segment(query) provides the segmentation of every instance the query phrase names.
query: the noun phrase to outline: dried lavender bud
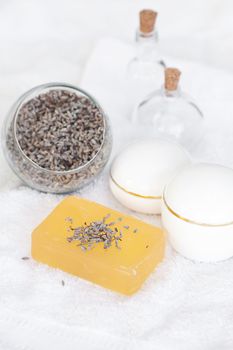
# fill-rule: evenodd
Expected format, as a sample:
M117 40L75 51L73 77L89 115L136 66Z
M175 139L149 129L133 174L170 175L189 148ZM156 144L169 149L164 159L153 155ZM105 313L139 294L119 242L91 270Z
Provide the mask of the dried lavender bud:
M65 286L65 283L63 279L61 282L62 286Z
M112 222L108 224L108 226L112 226L115 225L115 222Z
M121 249L119 245L118 238L117 240L116 238L115 243L116 248Z
M110 219L111 214L109 214L111 213L107 214L103 219L104 224L105 222L109 217Z
M65 220L68 222L72 223L73 221L71 217L67 217Z
M26 256L21 258L23 260L29 260L30 258Z

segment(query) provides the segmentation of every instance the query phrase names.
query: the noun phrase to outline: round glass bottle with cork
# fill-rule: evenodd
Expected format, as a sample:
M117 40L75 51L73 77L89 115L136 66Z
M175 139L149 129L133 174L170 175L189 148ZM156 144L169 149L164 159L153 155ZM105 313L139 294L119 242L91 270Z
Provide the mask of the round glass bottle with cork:
M67 193L79 189L94 180L104 167L108 160L111 152L112 140L108 118L96 100L86 92L74 86L63 83L48 83L31 89L19 98L13 106L7 116L2 137L5 156L9 164L18 177L25 183L31 187L44 192L61 193Z
M136 53L132 60L129 63L127 68L128 76L133 79L144 80L149 84L149 81L153 81L153 86L158 81L158 87L161 86L163 77L165 64L161 58L159 53L158 40L158 33L155 25L158 13L152 10L146 9L139 12L140 25L136 32L136 45L135 49ZM150 86L147 87L150 89Z
M161 137L170 140L177 141L187 148L191 150L201 137L203 130L203 123L204 119L203 114L198 106L192 101L194 100L182 91L179 86L179 81L181 73L177 68L165 68L165 82L161 89L157 90L150 94L139 103L132 116L133 121L137 126L137 130L140 130L140 134Z

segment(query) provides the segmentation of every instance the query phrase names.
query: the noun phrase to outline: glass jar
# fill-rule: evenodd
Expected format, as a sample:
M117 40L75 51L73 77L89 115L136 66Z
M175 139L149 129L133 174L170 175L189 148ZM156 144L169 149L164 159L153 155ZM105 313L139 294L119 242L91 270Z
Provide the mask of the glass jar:
M112 145L112 137L108 118L103 110L96 100L86 92L74 86L63 83L48 83L33 88L21 96L12 107L9 112L6 119L3 130L3 137L2 137L4 153L10 166L19 178L30 187L44 192L59 193L67 193L79 189L93 181L100 173L106 164L110 156ZM62 170L57 169L53 170L42 166L36 162L22 149L21 140L22 136L19 132L19 116L30 101L36 98L41 99L41 96L48 93L61 94L74 94L79 98L91 103L95 109L95 113L99 113L100 120L102 116L103 128L103 134L100 146L91 159L80 165L74 168ZM29 133L29 150L35 142ZM38 117L36 113L32 111L29 118L35 118L35 124ZM52 157L54 151L49 149L45 157ZM87 111L85 124L86 122L87 126L91 118ZM63 129L58 132L68 133L68 128L65 124ZM79 127L78 120L79 114L77 114L77 131ZM67 145L64 143L64 149L67 150ZM46 118L43 127L46 127ZM35 137L35 130L32 136ZM32 124L32 119L28 121ZM30 107L30 111L34 108Z

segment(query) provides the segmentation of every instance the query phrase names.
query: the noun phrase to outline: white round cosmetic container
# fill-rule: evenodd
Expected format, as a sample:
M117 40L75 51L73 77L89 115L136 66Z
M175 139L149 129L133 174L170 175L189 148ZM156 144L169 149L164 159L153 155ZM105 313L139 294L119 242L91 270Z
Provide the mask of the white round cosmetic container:
M163 197L162 210L162 223L164 228L168 235L171 244L175 250L185 257L194 260L206 262L214 262L224 260L233 256L233 169L227 168L223 166L212 164L201 164L188 166L172 179L170 183L166 186Z
M136 141L124 149L115 159L112 164L110 174L110 187L113 194L119 202L128 208L135 211L148 214L161 214L161 201L164 188L168 181L180 170L191 162L189 155L181 146L176 143L159 139L153 139Z

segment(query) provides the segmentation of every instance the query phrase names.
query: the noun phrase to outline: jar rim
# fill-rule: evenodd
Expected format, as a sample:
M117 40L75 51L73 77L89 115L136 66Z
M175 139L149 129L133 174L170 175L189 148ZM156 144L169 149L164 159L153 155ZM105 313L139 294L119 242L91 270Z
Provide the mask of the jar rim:
M33 167L38 169L49 174L58 175L64 175L73 174L78 172L84 169L94 162L97 157L103 148L106 136L106 124L107 116L103 109L95 98L84 90L71 84L60 82L53 82L49 83L46 83L38 85L32 88L19 97L15 104L16 106L13 113L14 113L13 132L14 138L18 148L22 155ZM41 166L28 157L22 149L19 143L17 135L17 122L18 114L26 99L32 95L36 93L38 94L42 93L47 90L52 90L52 89L56 90L63 89L72 90L78 95L82 95L86 97L97 106L102 115L104 124L103 139L101 144L96 154L89 161L84 164L73 169L67 170L53 170L41 167Z
M112 174L112 168L110 171L110 179L119 189L128 194L132 196L144 199L155 200L161 200L162 198L163 197L158 195L153 196L145 195L134 192L127 189L118 183L115 179Z

